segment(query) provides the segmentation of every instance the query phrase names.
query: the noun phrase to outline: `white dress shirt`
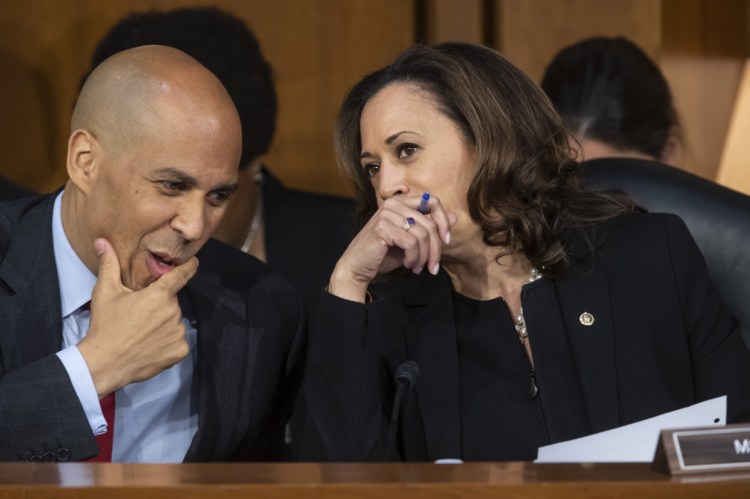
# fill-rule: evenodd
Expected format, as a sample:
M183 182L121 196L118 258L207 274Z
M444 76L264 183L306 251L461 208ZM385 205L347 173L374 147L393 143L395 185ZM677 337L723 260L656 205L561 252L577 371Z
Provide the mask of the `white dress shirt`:
M190 347L190 354L177 364L146 381L125 386L115 393L115 421L112 462L182 462L198 426L197 410L191 405L193 367L197 360L197 333L194 323L183 317L186 327L186 337ZM75 253L68 240L63 227L61 213L62 191L55 200L52 223L54 252L60 289L63 330L62 350L57 354L68 373L94 433L99 434L109 431L101 410L94 383L85 361L76 346L86 335L89 325L89 310L80 308L90 301L96 278Z

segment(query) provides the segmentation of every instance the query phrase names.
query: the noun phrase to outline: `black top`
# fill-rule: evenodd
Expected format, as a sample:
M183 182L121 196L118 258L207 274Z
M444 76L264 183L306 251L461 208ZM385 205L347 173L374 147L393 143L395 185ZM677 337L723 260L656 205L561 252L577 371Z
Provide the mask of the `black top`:
M537 456L537 447L550 443L544 420L540 397L530 398L529 389L531 367L525 349L519 341L508 307L502 298L485 301L479 301L454 293L455 322L459 356L462 450L463 459L472 461L503 460L534 460Z

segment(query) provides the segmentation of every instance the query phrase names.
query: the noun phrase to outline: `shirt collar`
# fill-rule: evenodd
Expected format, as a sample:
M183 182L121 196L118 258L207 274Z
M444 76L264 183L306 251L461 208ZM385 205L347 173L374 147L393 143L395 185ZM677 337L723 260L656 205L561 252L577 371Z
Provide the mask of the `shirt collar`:
M53 246L60 290L62 317L66 317L91 300L92 291L96 283L96 277L86 266L75 252L69 242L63 227L61 211L61 203L64 190L57 195L54 203L52 220Z

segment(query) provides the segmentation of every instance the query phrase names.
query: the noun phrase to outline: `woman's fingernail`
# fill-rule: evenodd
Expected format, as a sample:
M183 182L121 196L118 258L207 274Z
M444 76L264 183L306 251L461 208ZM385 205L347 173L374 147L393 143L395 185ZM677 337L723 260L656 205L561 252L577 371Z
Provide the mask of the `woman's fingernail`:
M436 263L431 270L430 269L431 274L436 275L438 274L440 268L440 264L438 263Z
M450 230L446 232L445 242L446 244L450 244L451 236Z

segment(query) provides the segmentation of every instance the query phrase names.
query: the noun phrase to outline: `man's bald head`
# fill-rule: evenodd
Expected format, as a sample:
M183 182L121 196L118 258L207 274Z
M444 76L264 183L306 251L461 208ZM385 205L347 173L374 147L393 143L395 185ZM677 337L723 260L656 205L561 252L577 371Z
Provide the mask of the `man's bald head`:
M204 127L209 131L224 127L230 132L236 131L239 138L240 126L236 110L230 97L218 79L197 61L179 50L167 46L150 45L123 51L107 59L92 72L82 89L71 119L71 131L84 129L94 134L103 146L114 152L123 147L133 147L143 136L154 137L167 133L180 133L175 124Z
M111 242L118 256L124 285L132 289L140 289L157 279L170 268L190 259L208 239L225 212L227 201L236 188L241 150L241 129L238 114L230 97L218 79L198 62L177 49L161 46L144 46L117 53L98 66L84 84L71 121L72 130L68 145L67 166L69 178L62 201L63 227L76 253L92 272L96 273L98 262L93 242L101 237Z

